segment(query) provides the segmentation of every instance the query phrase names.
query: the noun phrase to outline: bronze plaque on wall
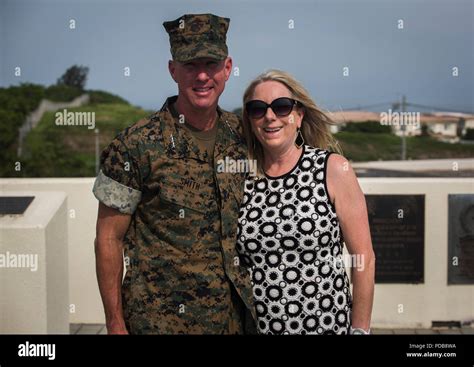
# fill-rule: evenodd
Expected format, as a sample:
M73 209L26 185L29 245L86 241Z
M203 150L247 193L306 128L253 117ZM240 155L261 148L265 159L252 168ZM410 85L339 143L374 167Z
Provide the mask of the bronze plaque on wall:
M461 284L474 284L474 194L450 194L448 197L448 285Z
M424 195L366 195L370 229L376 260L375 283L424 283L424 227L425 199Z

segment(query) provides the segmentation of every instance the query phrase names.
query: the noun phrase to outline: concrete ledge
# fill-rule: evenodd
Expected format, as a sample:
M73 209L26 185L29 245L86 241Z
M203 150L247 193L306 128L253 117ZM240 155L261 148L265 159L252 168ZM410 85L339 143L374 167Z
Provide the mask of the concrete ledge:
M376 284L372 322L373 328L411 328L425 330L430 329L433 320L455 320L463 322L474 320L474 285L447 285L448 243L448 194L465 194L474 192L474 178L410 178L375 177L358 179L364 194L425 194L425 279L423 284ZM75 307L70 316L73 323L92 323L96 324L105 322L95 274L94 240L97 211L97 202L92 193L94 178L13 178L0 180L0 185L4 194L13 191L25 192L34 190L43 192L56 191L64 191L67 195L67 217L69 257L69 283L71 291L70 303ZM399 305L403 305L403 312L399 313Z
M7 260L0 268L0 333L33 334L69 333L69 307L67 221L67 208L66 195L62 192L12 191L7 193L2 191L2 196L34 196L34 199L23 215L8 215L0 216L0 252Z

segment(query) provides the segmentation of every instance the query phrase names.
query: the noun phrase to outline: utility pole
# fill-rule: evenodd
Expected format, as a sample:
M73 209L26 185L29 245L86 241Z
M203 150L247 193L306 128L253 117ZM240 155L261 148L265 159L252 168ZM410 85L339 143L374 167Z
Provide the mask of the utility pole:
M401 115L399 121L401 122L402 140L401 156L401 160L406 160L406 126L404 122L405 118L406 106L406 96L402 94L401 109Z
M95 130L95 166L96 176L98 175L99 171L99 167L100 163L99 158L99 130L97 127Z

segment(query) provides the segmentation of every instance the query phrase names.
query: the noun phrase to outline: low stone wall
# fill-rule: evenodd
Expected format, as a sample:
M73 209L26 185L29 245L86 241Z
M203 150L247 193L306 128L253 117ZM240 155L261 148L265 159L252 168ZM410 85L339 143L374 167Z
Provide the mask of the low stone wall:
M45 99L42 100L36 110L35 110L28 115L24 123L19 130L19 141L17 153L18 157L21 157L23 150L23 144L24 140L29 132L36 127L41 120L44 113L53 111L57 111L58 109L79 107L89 103L90 99L89 94L84 94L69 102L55 102Z

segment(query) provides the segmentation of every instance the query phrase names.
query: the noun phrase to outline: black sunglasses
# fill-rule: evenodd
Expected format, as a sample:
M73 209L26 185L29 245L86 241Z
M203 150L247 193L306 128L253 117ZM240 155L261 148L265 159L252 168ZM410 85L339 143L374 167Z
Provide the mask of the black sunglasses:
M263 101L259 100L253 100L246 103L245 105L247 113L250 118L255 119L261 118L265 115L268 108L270 107L277 117L281 117L288 116L296 105L301 105L301 103L291 98L285 97L274 99L269 105Z

